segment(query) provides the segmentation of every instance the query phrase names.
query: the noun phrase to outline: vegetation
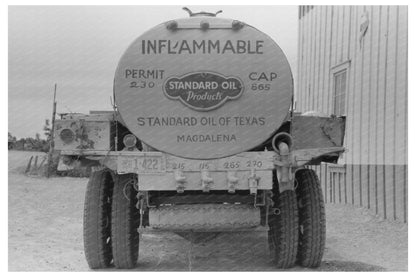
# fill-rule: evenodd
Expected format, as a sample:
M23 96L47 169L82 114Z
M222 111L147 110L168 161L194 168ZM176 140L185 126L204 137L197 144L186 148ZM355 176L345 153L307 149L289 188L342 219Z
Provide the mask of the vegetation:
M18 139L9 132L8 133L8 149L32 151L49 152L50 141L52 137L51 132L50 124L48 119L46 119L45 122L44 128L43 128L46 139L41 138L39 133L36 133L34 138L30 137Z

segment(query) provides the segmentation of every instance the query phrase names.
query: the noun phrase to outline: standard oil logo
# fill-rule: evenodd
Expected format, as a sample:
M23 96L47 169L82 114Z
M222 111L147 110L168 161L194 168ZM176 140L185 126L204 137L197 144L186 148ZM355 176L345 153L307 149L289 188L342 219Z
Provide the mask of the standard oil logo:
M228 101L237 99L242 95L244 88L242 81L236 77L226 77L218 73L208 72L194 72L178 77L171 77L166 80L163 86L164 93L169 99L182 101L182 103L191 108L198 111L208 111L213 110L221 106Z

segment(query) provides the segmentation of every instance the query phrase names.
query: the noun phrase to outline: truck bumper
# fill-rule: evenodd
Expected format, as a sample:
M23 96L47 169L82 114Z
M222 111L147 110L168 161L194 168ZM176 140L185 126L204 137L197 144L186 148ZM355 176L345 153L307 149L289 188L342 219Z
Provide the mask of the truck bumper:
M275 152L246 152L226 158L207 160L193 160L181 158L158 152L125 152L121 155L117 155L113 157L111 162L118 174L134 173L138 174L138 181L140 190L149 191L159 191L174 190L178 191L191 190L201 190L207 192L211 190L225 190L232 192L239 190L250 190L254 194L258 190L267 190L272 189L272 174L274 167Z
M324 156L337 156L344 151L344 147L329 147L325 148L303 149L294 150L285 155L280 155L273 151L251 152L245 152L232 156L220 159L200 160L186 159L159 152L119 151L74 150L70 151L61 151L61 155L84 157L89 160L97 161L118 174L134 173L138 175L139 189L145 191L158 191L175 190L180 193L186 190L201 190L207 192L211 190L227 190L232 193L237 190L249 190L253 195L259 190L270 190L273 186L273 170L276 170L279 181L279 190L293 189L293 185L281 186L284 178L290 185L293 180L293 174L298 168L311 163ZM282 172L288 172L288 176L282 176Z

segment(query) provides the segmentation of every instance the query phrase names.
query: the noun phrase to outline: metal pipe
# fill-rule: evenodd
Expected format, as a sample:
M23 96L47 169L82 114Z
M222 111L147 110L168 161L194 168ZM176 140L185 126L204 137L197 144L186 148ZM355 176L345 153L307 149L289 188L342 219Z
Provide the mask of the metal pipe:
M288 145L284 142L280 142L278 146L279 150L279 153L281 157L281 161L286 164L287 163L289 163L289 159L290 149ZM282 166L280 170L281 174L280 177L280 183L285 184L288 182L290 182L290 178L289 173L290 167L288 166Z
M279 153L281 151L279 150L280 144L282 142L286 144L290 152L293 146L293 139L291 135L285 132L282 132L275 135L272 140L272 146L275 152Z

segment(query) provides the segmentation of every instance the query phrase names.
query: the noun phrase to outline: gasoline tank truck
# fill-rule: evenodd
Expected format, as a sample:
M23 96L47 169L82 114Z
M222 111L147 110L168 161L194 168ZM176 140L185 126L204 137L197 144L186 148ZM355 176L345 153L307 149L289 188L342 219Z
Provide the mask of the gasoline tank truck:
M281 49L269 36L241 21L222 18L208 12L194 13L189 11L190 16L160 24L138 37L127 49L119 61L114 80L114 111L63 115L56 123L55 148L61 152L58 170L69 170L76 165L97 164L93 168L86 190L83 228L85 256L90 269L106 268L111 265L125 269L137 266L141 233L169 231L177 233L263 231L268 233L269 250L277 268L289 268L296 264L306 267L317 267L321 262L325 244L325 215L323 197L318 177L308 166L326 162L336 162L342 151L345 118L302 115L293 111L293 78L288 61Z

